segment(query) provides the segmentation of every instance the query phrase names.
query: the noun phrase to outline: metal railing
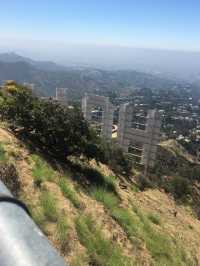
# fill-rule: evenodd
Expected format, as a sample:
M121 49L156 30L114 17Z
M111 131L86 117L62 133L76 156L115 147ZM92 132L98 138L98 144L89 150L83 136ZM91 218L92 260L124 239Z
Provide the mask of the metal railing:
M37 226L33 221L30 216L24 204L19 201L15 200L10 192L4 184L0 180L0 266L67 266L64 261L57 252L52 246L48 240Z

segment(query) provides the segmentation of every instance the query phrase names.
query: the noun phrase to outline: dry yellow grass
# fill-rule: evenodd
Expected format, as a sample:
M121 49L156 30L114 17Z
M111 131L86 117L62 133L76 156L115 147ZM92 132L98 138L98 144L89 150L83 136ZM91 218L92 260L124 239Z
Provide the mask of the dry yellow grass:
M45 223L45 231L48 237L53 244L61 253L69 263L76 265L75 261L80 261L82 266L87 265L88 257L87 250L79 241L75 226L74 220L81 214L91 217L98 225L101 229L104 236L118 245L122 250L124 255L132 259L132 261L136 261L136 265L152 265L152 257L144 242L137 250L125 232L123 227L118 224L111 216L109 212L102 203L98 202L92 198L82 190L76 194L85 208L80 210L73 206L69 199L64 196L57 182L59 178L60 173L55 172L56 178L54 182L43 182L40 189L34 186L34 178L32 174L32 165L29 161L30 153L25 147L13 134L0 127L0 143L4 144L6 150L14 162L19 173L22 187L20 197L32 207L37 208L40 203L40 199L41 191L47 191L51 193L55 196L58 208L58 213L67 217L69 228L68 236L70 244L67 252L63 253L60 248L60 245L56 237L56 224L51 222ZM131 190L131 185L126 182L127 188L123 190L119 185L117 180L116 184L118 193L121 199L120 207L125 209L129 208L136 207L147 217L152 213L160 217L160 224L156 224L152 223L152 228L176 240L178 245L186 252L188 258L192 261L193 265L200 265L200 223L187 207L176 205L175 201L168 195L158 190L150 190L143 192L135 192ZM90 164L99 170L104 174L113 176L113 172L107 166L91 161ZM162 145L167 146L175 152L176 143L171 142L167 143L162 143ZM70 185L74 188L74 182L69 178ZM189 158L182 150L182 155ZM174 210L177 210L177 216L174 215Z

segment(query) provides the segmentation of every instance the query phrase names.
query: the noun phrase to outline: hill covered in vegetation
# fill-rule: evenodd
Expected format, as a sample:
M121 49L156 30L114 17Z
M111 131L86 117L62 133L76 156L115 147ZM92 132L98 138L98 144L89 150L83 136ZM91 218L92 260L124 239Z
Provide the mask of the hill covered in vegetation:
M13 79L20 83L26 82L35 84L35 89L40 95L47 96L55 96L55 88L68 88L68 99L79 99L87 92L93 93L97 92L103 95L109 95L116 94L116 92L128 90L139 87L139 88L148 87L160 89L173 87L177 83L174 81L158 77L158 76L142 72L131 70L117 70L115 71L99 69L87 67L83 68L63 67L51 62L34 61L34 60L11 53L12 54L0 54L0 84L6 80Z
M178 201L173 192L166 193L164 188L154 179L160 180L166 175L165 170L172 178L176 176L171 163L170 158L176 158L176 167L183 160L189 164L193 162L181 147L177 146L174 152L174 146L167 143L161 145L158 161L159 165L154 169L146 182L141 183L141 172L137 169L132 169L122 152L113 144L106 143L95 135L84 120L78 109L67 109L51 102L44 102L33 96L29 90L12 82L6 84L1 90L0 105L1 122L0 133L0 178L16 196L23 200L29 207L35 221L52 243L71 266L86 265L111 266L120 265L200 265L200 223L194 210L188 201ZM166 164L159 167L163 161L162 156L164 156ZM145 184L151 184L151 188Z

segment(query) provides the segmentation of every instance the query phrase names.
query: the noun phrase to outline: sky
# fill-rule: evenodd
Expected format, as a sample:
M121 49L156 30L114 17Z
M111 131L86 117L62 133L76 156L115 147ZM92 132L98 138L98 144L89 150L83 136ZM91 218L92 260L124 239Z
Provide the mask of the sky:
M73 45L83 45L120 46L183 50L200 51L200 0L70 0L0 0L0 9L1 13L0 18L0 45L6 47L8 43L14 47L26 42L32 46L41 46L37 41L45 42L56 47L56 44L63 43Z
M200 78L200 0L0 0L0 53L5 52L13 52L37 60L43 60L53 61L59 64L70 66L84 66L117 69L133 69L152 73L185 77L186 75L190 78L193 76Z

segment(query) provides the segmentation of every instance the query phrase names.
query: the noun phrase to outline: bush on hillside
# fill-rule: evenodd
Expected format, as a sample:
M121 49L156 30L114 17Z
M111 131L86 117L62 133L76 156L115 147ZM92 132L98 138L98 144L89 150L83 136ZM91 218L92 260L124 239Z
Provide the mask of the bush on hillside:
M102 161L109 165L114 171L118 173L122 173L129 174L132 168L132 163L126 157L124 153L120 147L114 142L111 142L101 141L100 146L100 148L101 154L104 156L101 158L101 162Z
M142 191L144 191L146 189L153 188L154 186L152 181L150 180L148 179L150 178L143 176L145 175L141 175L138 177L138 181L137 181L139 189Z
M69 109L51 101L44 101L37 98L32 95L31 91L21 86L17 86L18 89L7 92L6 90L6 95L4 103L1 109L2 116L15 125L21 127L21 131L44 150L52 154L59 159L64 159L71 154L75 155L79 155L84 152L88 142L92 137L89 128L80 111L76 109Z
M112 143L105 142L89 127L80 110L76 107L70 109L52 101L44 101L34 96L31 91L25 87L13 83L4 87L3 96L4 101L0 106L1 119L5 119L11 123L13 128L20 128L20 133L25 137L32 141L34 145L38 147L46 153L48 153L53 157L65 161L69 155L79 156L83 154L89 159L94 158L98 161L108 164L111 168L117 172L123 172L128 173L132 167L124 155L121 149Z
M186 199L189 194L191 194L191 186L189 181L185 178L178 176L176 176L166 182L164 185L164 189L168 192L172 194L177 199Z

